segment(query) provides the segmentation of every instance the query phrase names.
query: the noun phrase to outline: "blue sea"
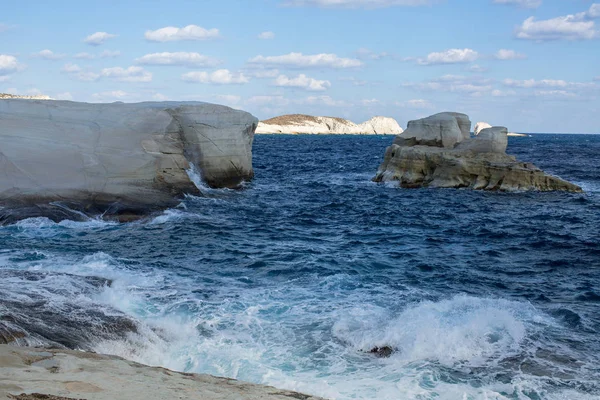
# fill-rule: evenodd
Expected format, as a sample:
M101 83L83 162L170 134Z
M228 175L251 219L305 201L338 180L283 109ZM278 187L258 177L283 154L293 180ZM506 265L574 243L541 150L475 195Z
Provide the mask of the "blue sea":
M371 182L392 136L256 136L254 148L255 180L239 191L201 188L203 196L185 198L180 206L142 221L124 224L94 220L53 222L41 217L0 228L0 324L28 333L19 343L60 346L113 354L140 362L186 372L206 373L285 388L333 399L600 399L600 135L561 135L535 134L525 138L510 138L508 152L545 170L582 186L586 193L500 193L447 189L405 189ZM375 348L392 348L391 357L379 357L369 351Z

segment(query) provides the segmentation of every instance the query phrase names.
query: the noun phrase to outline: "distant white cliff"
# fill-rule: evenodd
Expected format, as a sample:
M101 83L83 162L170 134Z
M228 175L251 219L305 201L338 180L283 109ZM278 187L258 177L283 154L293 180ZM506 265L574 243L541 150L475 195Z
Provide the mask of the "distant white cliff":
M475 125L474 130L474 134L477 136L483 129L492 128L492 127L489 123L485 122L479 122ZM508 136L515 137L526 137L529 135L518 133L510 132L506 135Z
M46 95L17 95L4 93L0 93L0 99L21 99L42 100L52 100L52 98Z
M395 119L381 116L376 116L365 122L358 124L342 118L313 116L299 114L285 115L259 122L256 134L391 134L396 135L402 133L403 129L399 125Z

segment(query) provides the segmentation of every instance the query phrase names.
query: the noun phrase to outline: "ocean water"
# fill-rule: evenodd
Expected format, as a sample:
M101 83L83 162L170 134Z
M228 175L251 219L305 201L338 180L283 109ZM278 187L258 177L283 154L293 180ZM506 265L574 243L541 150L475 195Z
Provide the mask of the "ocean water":
M583 186L585 193L493 193L462 190L406 189L370 182L392 137L372 136L259 136L255 137L255 180L240 191L202 189L203 197L187 197L180 206L144 221L122 224L97 221L55 223L40 217L0 228L0 324L29 334L20 343L54 345L114 354L145 363L188 372L208 373L286 388L334 399L600 399L600 135L533 135L527 138L509 138L509 153ZM379 358L369 350L388 346L396 351L388 358Z

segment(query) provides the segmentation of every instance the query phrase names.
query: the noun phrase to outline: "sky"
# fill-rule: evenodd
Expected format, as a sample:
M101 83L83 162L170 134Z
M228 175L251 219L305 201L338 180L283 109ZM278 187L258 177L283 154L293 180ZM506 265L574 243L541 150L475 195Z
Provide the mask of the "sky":
M569 133L600 133L600 4L587 0L205 0L186 1L86 0L26 1L0 0L0 92L19 94L44 94L56 99L91 102L182 100L194 100L223 104L250 112L261 119L292 113L344 117L359 123L376 115L392 116L405 128L407 121L443 111L467 112L473 122L484 121L520 132Z

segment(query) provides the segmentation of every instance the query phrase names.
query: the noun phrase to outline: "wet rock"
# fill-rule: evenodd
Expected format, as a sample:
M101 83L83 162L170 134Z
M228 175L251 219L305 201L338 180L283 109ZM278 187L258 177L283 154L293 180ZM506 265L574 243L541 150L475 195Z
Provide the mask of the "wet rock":
M392 347L387 346L383 346L381 347L375 347L370 350L369 349L369 353L375 355L376 357L383 358L387 358L391 356L395 351Z

